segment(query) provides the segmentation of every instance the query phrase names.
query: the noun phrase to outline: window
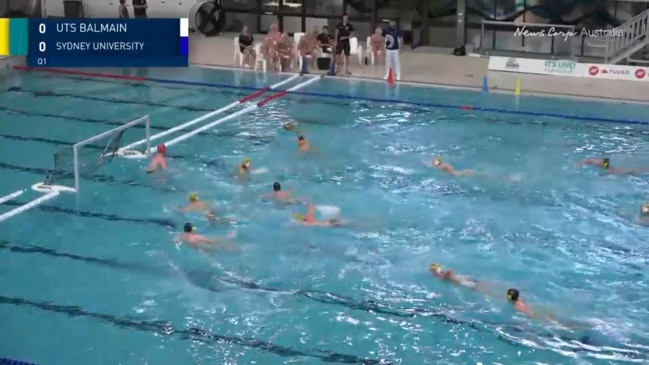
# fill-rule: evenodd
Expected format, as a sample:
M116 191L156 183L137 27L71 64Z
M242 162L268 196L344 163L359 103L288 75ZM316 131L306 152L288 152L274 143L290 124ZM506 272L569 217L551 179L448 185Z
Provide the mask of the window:
M309 16L321 16L325 17L332 16L338 17L342 16L343 12L343 0L330 0L326 1L322 0L305 0L306 12Z
M223 0L222 5L225 10L257 10L257 0Z
M244 13L227 12L225 18L225 23L224 27L223 32L234 32L239 33L244 25L247 25L251 33L257 33L260 31L256 28L258 24L257 19L258 14Z
M275 24L279 25L279 21L276 15L261 15L261 29L258 31L261 33L267 33L269 30L271 25Z
M303 6L303 0L283 0L282 14L287 15L300 15L302 14Z
M359 18L357 17L372 18L373 9L375 2L374 0L347 0L347 12L350 17L354 17Z

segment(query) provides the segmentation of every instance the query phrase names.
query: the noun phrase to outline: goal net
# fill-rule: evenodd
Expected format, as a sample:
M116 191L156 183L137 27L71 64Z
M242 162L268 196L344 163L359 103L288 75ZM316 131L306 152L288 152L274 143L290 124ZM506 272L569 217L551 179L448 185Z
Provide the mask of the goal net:
M79 192L81 179L96 172L99 168L109 163L116 157L145 157L150 149L150 119L148 115L118 127L61 149L54 154L54 167L47 176L42 190L54 190ZM135 145L140 146L141 150L133 148L125 149L125 145Z

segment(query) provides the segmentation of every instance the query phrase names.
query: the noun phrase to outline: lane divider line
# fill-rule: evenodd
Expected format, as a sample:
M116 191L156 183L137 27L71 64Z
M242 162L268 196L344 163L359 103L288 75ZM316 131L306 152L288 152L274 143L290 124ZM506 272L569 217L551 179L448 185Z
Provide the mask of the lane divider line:
M266 105L267 103L289 93L287 91L278 93L278 94L268 97L257 104L245 108L212 122L185 134L177 137L164 143L168 146L172 146L188 139L198 134L213 128L218 125L253 111ZM294 86L288 90L298 90L322 79L322 77L315 77Z
M0 197L0 204L2 204L9 201L14 199L17 197L21 196L24 192L24 190L19 190L10 194Z
M427 102L422 102L385 98L379 98L337 94L314 92L310 92L288 91L289 94L316 97L383 103L393 103L428 108L457 109L468 111L491 112L505 114L524 115L538 117L547 117L594 122L599 122L619 124L644 125L649 125L649 121L634 119L624 119L600 117L558 113L546 112L539 112L502 108L465 105L443 104ZM259 90L259 88L255 88L231 85L227 85L188 81L140 77L83 72L54 69L30 69L20 66L14 68L21 71L30 71L54 73L83 76L87 77L110 78L114 78L148 82L153 82L165 84L178 84L216 88L224 88L250 90Z
M265 92L269 90L273 90L283 85L291 82L299 77L299 75L294 75L285 80L283 80L259 91L243 98L238 101L231 103L221 108L184 123L177 126L150 136L148 141L153 141L158 140L173 133L186 129L203 121L231 110L247 102L260 96ZM147 139L145 138L120 148L118 154L146 143ZM152 154L156 151L156 147L151 147L149 151L146 151L146 155Z

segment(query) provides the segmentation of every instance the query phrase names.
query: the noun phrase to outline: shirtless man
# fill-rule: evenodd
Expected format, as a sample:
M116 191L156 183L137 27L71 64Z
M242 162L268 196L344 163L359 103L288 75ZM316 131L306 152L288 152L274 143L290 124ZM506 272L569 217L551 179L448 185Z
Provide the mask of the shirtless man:
M260 198L270 198L276 201L284 203L291 204L299 203L300 201L292 196L294 190L282 190L281 184L278 182L273 183L273 192L269 194L265 194L260 196Z
M453 166L448 163L444 162L441 158L435 158L432 164L433 167L443 172L451 174L457 176L473 176L476 171L467 169L465 170L456 170Z
M610 158L606 157L602 158L596 158L588 159L577 164L578 167L591 166L595 166L603 169L605 173L611 174L624 175L628 175L645 173L649 172L649 171L645 171L636 169L627 169L615 168L611 166L610 162Z
M241 161L237 168L237 172L239 179L241 179L248 182L250 173L251 167L251 159L249 158L245 158L245 159Z
M184 243L189 245L197 249L204 251L210 251L215 248L216 244L230 239L234 237L234 231L223 238L219 237L207 237L196 233L196 227L190 223L186 223L183 228L183 232L175 238L174 242L179 243Z
M536 316L535 312L520 298L520 294L519 290L514 288L507 289L507 299L514 304L514 308L518 311L534 319Z
M290 70L290 66L294 59L295 55L293 51L294 47L292 40L285 32L277 43L277 50L280 62L281 62L281 70L285 72Z
M449 269L444 270L440 264L435 263L430 265L429 270L432 274L442 280L450 282L456 285L462 286L471 289L480 291L484 291L486 288L484 283L477 281L469 276L455 274L453 270Z
M189 204L179 209L183 212L203 212L208 220L217 220L216 212L213 208L212 203L200 200L198 193L191 193L189 196Z
M301 38L298 44L298 51L300 56L303 60L303 62L306 62L306 57L310 57L312 62L316 59L316 55L317 51L318 43L317 39L318 31L317 27L312 30L312 31L305 34ZM308 66L304 66L307 70L308 70Z
M385 60L386 51L385 50L385 39L382 34L383 30L378 26L374 33L370 39L370 43L376 64L379 65L384 64Z
M299 147L300 152L308 152L312 151L312 148L309 141L308 141L304 135L305 134L300 134L297 139L298 149Z
M157 145L157 152L152 159L150 164L148 168L146 169L146 173L152 173L160 169L168 170L168 167L166 159L167 147L163 144Z
M337 218L322 220L317 220L316 215L316 207L313 205L309 205L307 213L305 215L299 214L295 214L294 217L297 221L304 225L310 226L333 227L339 227L347 225L344 222Z
M263 55L268 64L270 70L277 70L279 65L279 56L278 52L277 45L281 38L281 33L279 32L279 28L277 24L271 24L269 31L261 46L260 51Z

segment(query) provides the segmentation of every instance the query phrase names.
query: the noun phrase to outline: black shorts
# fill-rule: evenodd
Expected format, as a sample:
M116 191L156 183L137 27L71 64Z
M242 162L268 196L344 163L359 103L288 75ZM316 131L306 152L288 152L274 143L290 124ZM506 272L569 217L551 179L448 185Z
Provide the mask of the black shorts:
M339 55L344 52L345 57L346 56L349 56L351 50L350 43L347 39L347 41L339 41L336 50L336 54Z

